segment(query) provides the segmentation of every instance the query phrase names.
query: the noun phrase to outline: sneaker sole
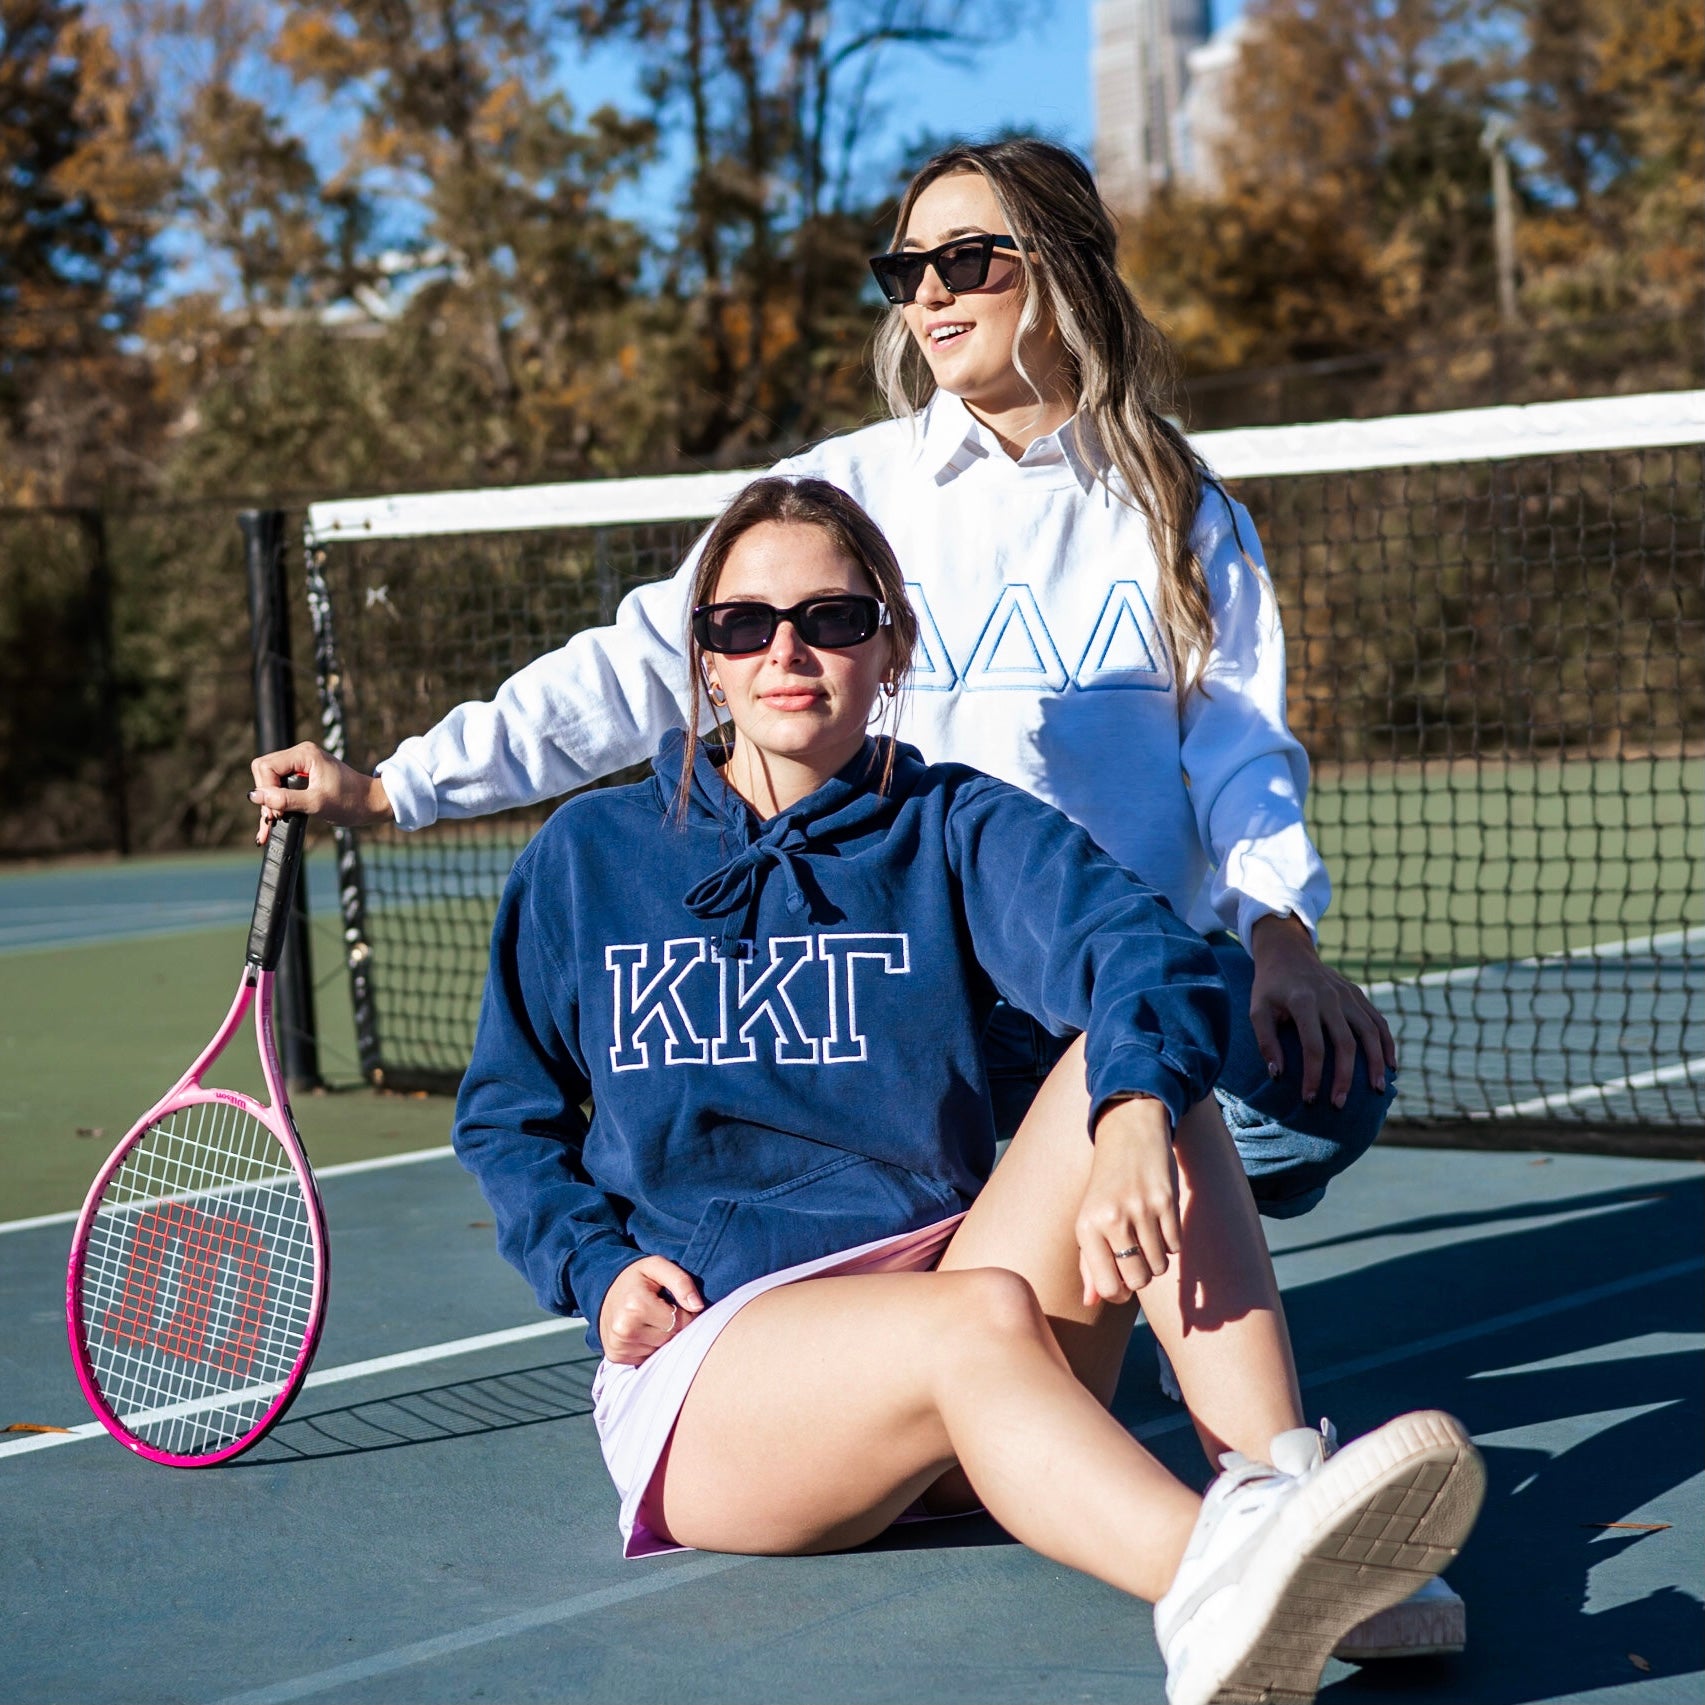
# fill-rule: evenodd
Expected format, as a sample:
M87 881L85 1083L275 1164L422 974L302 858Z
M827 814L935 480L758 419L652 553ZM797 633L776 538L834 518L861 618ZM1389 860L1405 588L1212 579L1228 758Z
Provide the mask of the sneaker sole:
M1327 1461L1279 1518L1240 1586L1252 1631L1242 1648L1225 1652L1212 1672L1193 1674L1189 1691L1170 1698L1170 1705L1306 1705L1315 1698L1324 1665L1340 1639L1358 1624L1406 1598L1451 1561L1473 1527L1484 1495L1485 1475L1479 1454L1459 1422L1440 1411L1423 1411L1403 1416L1348 1445Z

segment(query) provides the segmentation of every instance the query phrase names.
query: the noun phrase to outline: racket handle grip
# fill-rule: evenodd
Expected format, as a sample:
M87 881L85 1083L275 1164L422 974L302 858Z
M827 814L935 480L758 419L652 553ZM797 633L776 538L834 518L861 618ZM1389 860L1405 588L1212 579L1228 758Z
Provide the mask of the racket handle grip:
M247 963L269 973L276 969L282 949L285 931L293 902L306 827L306 817L294 812L275 821L267 838L247 947ZM285 787L297 790L306 786L307 777L295 775L285 778Z

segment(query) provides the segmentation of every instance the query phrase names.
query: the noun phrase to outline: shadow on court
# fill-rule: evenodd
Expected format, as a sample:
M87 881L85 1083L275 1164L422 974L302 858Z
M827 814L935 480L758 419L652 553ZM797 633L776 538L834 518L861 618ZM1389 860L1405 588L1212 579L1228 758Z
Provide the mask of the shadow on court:
M449 1383L372 1401L350 1403L304 1415L301 1402L260 1444L231 1465L238 1469L268 1467L438 1443L454 1438L496 1433L592 1414L591 1388L599 1359L590 1353L568 1361L482 1378Z
M1524 1222L1555 1219L1558 1215L1617 1210L1643 1203L1668 1199L1689 1187L1685 1184L1668 1181L1658 1184L1640 1184L1564 1198L1421 1215L1391 1223L1384 1223L1310 1241L1288 1241L1283 1252L1290 1256L1328 1249L1349 1249L1376 1239L1502 1227L1518 1230ZM1697 1188L1705 1191L1705 1179Z
M1480 1526L1450 1578L1469 1603L1471 1649L1460 1658L1388 1662L1360 1670L1334 1665L1322 1696L1351 1705L1363 1700L1463 1701L1500 1705L1593 1695L1697 1675L1705 1664L1705 1612L1699 1600L1698 1533L1669 1511L1653 1512L1705 1468L1705 1318L1697 1270L1547 1314L1546 1304L1697 1256L1705 1213L1705 1181L1664 1181L1546 1201L1427 1214L1289 1247L1292 1255L1407 1236L1450 1240L1290 1292L1287 1302L1311 1409L1332 1413L1346 1438L1408 1407L1442 1407L1465 1418L1482 1443L1490 1478ZM1372 1373L1311 1386L1307 1374L1384 1342L1394 1350L1447 1330L1526 1309L1540 1318ZM862 1549L868 1553L973 1549L1014 1544L990 1517L897 1526ZM1162 1423L1147 1334L1137 1334L1114 1407L1133 1432ZM1150 1446L1192 1485L1205 1484L1209 1470L1187 1426L1154 1437ZM1667 1531L1632 1531L1606 1523L1669 1520ZM1611 1582L1591 1578L1610 1564Z
M459 1380L392 1373L348 1396L315 1390L235 1472L170 1475L96 1440L3 1464L14 1547L32 1583L14 1608L0 1700L327 1700L372 1705L391 1700L729 1701L1159 1701L1164 1683L1146 1608L1023 1550L986 1517L900 1526L852 1555L783 1560L669 1558L625 1564L588 1414L595 1360L573 1341L541 1364L536 1350L490 1351ZM1463 1417L1485 1450L1491 1485L1479 1529L1449 1577L1469 1602L1470 1647L1460 1658L1328 1670L1322 1699L1346 1705L1526 1705L1543 1701L1693 1701L1705 1680L1700 1558L1705 1537L1705 1311L1701 1298L1705 1177L1678 1164L1376 1149L1315 1216L1273 1229L1310 1414L1329 1413L1347 1438L1406 1408L1438 1405ZM330 1181L334 1244L346 1252L346 1307L387 1317L387 1296L438 1308L440 1294L509 1281L483 1249L468 1270L444 1268L444 1234L470 1218L449 1165ZM1149 1336L1137 1333L1114 1406L1121 1419L1192 1485L1209 1472L1186 1421L1158 1392ZM144 1569L166 1572L172 1603L139 1615L134 1584ZM408 1202L444 1191L438 1224ZM66 1549L67 1524L104 1542ZM348 1355L389 1346L367 1344L345 1324Z
M1693 1180L1591 1193L1560 1200L1432 1214L1291 1248L1294 1253L1403 1234L1427 1236L1502 1228L1495 1235L1441 1244L1286 1294L1308 1407L1331 1414L1346 1438L1410 1407L1437 1406L1464 1417L1486 1456L1490 1485L1481 1522L1450 1578L1469 1604L1470 1647L1461 1659L1372 1666L1325 1690L1332 1700L1471 1699L1491 1705L1587 1695L1660 1678L1696 1677L1705 1661L1705 1615L1700 1604L1699 1533L1670 1510L1671 1496L1693 1481L1687 1513L1694 1514L1705 1450L1705 1319L1698 1268L1356 1377L1313 1385L1309 1373L1385 1341L1395 1350L1451 1328L1529 1308L1697 1257L1705 1214L1705 1182ZM1156 1441L1156 1450L1196 1484L1206 1473L1187 1433ZM1147 1379L1132 1355L1119 1407L1129 1423L1128 1388ZM1640 1532L1603 1526L1617 1521L1670 1521L1668 1531Z

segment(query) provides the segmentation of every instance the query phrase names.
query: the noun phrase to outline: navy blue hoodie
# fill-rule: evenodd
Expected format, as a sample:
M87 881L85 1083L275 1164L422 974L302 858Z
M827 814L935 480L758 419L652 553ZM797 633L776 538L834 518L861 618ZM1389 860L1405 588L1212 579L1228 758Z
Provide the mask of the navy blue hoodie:
M619 1271L644 1254L662 1254L692 1273L710 1302L763 1273L944 1218L970 1204L993 1167L995 1129L978 1037L998 996L1059 1034L1085 1030L1092 1123L1111 1099L1138 1093L1163 1100L1176 1122L1220 1074L1230 1009L1211 951L1166 905L1062 814L1021 791L961 765L926 766L914 748L899 745L888 792L877 789L884 747L874 742L817 791L768 821L757 819L700 747L684 822L674 811L685 737L672 733L643 783L580 795L556 811L515 864L499 907L478 1034L458 1102L454 1146L494 1209L500 1250L528 1279L546 1310L585 1315L592 1346L605 1294Z

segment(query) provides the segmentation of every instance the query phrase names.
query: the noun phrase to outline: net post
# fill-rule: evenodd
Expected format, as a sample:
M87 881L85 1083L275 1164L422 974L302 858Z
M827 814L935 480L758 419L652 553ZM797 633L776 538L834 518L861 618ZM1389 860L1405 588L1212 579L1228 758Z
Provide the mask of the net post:
M386 1080L373 973L373 953L367 918L367 887L358 829L338 827L334 830L343 948L349 978L357 1058L362 1078L377 1089L385 1086ZM314 638L316 678L320 705L321 741L324 751L345 762L349 760L348 731L332 598L326 575L326 551L309 534L305 540L305 582Z
M283 546L285 517L281 510L244 510L237 517L242 534L251 625L256 731L259 751L277 750L295 743L295 704ZM295 893L277 973L280 1050L288 1090L296 1094L320 1087L308 924L306 862L298 868Z
M87 588L93 628L94 667L100 698L100 716L115 845L120 857L128 857L133 850L114 633L112 573L105 513L96 507L78 510L78 521L84 534L88 565Z

